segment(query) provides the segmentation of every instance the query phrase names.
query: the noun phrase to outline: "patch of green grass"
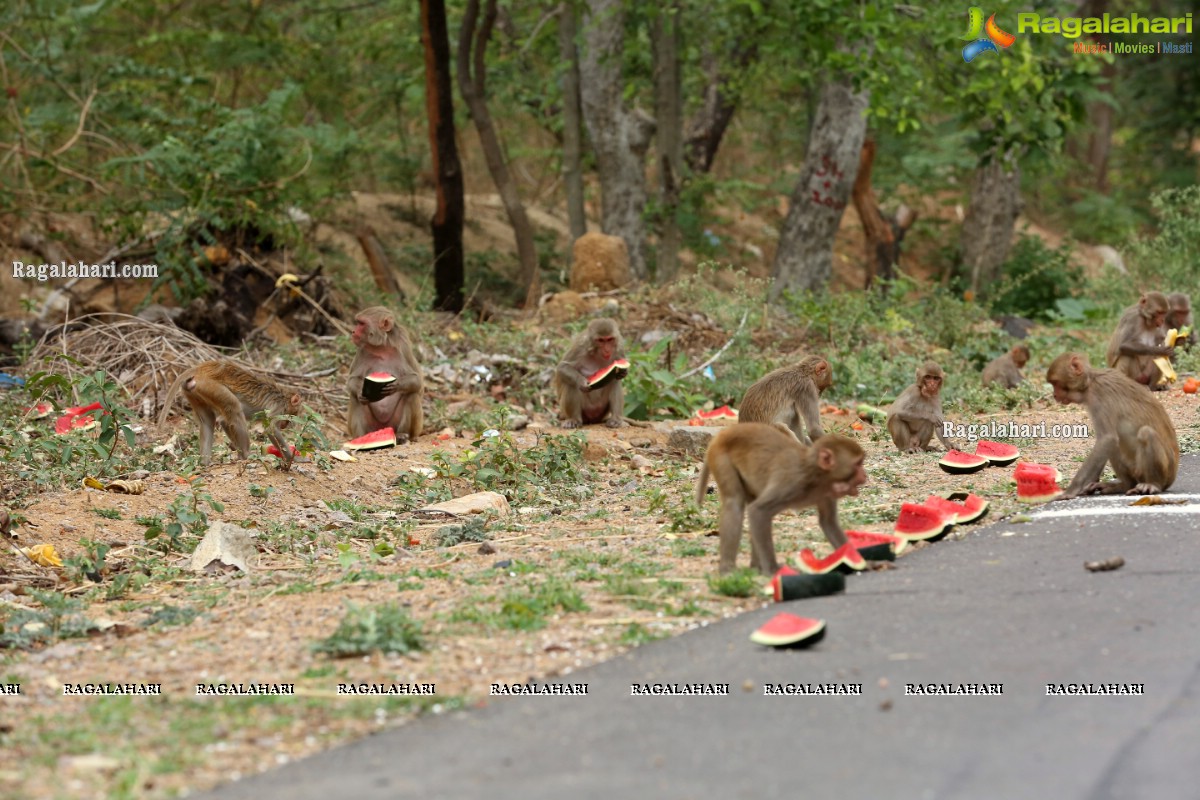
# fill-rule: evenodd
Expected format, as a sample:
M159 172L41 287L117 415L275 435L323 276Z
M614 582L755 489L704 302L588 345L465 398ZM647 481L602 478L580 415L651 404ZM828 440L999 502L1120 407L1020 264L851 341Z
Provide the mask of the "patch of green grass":
M104 518L114 520L118 520L122 519L121 513L118 509L112 508L91 507L91 511L97 515Z
M658 631L651 631L643 625L638 623L631 623L624 630L618 640L623 645L635 646L660 639L667 638L670 634L666 632Z
M198 610L188 607L180 607L165 605L150 614L147 620L143 623L144 627L151 627L159 624L165 627L186 626L191 624L199 615Z
M757 571L748 568L744 568L723 576L709 576L708 585L713 592L720 595L732 597L750 597L754 595L761 581L761 577Z
M701 557L710 555L710 548L705 545L702 541L687 539L677 539L670 543L672 555L676 557Z
M398 604L390 603L373 606L361 606L350 604L337 629L327 638L312 645L313 652L337 658L364 655L372 652L395 653L405 653L424 649L423 637L419 623L411 618L406 610Z

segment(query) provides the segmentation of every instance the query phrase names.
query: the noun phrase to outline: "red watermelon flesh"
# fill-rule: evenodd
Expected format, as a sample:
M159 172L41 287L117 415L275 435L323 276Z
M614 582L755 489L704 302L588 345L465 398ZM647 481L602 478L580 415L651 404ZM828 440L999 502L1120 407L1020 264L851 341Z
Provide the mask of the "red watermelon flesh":
M866 561L852 544L847 544L836 550L828 556L822 559L816 557L814 553L808 548L801 550L799 557L799 569L806 574L824 574L842 567L855 571L865 569Z
M38 403L33 407L24 409L24 413L31 419L41 419L50 415L53 410L53 406L49 403Z
M982 456L952 449L945 453L938 462L939 467L944 471L951 474L966 474L976 472L988 466L990 462Z
M267 447L267 454L272 455L278 458L282 459L283 455L281 451L273 444ZM297 448L293 445L289 445L292 456L295 457L298 453Z
M924 505L940 511L943 515L957 524L962 521L962 517L966 515L966 507L937 495L931 495L924 501Z
M1020 454L1019 449L1012 445L988 440L979 440L974 453L985 458L994 466L1007 466L1016 461Z
M824 620L805 618L782 611L750 635L750 640L756 644L779 647L792 646L808 646L820 640L825 635L826 625Z
M910 503L903 503L894 530L896 534L910 541L918 541L932 539L941 535L953 524L940 510L922 504Z
M395 376L386 372L372 372L367 375L366 378L374 381L386 382L390 380L394 380Z
M612 381L621 379L627 374L630 367L630 362L625 359L618 359L611 364L598 370L587 378L589 387L594 389L603 387Z
M86 406L78 407L71 407L64 410L64 414L55 422L55 434L63 434L73 431L89 430L98 424L92 413L101 409L103 405L99 402L95 402Z
M727 405L724 405L711 411L696 410L696 416L705 420L713 420L725 418L734 419L738 419L738 411Z
M782 588L781 581L783 577L802 574L788 565L783 565L775 573L770 583L771 592L776 602L782 602Z
M986 515L989 507L989 502L980 496L968 492L960 491L950 493L946 499L962 506L966 514L959 514L959 522L965 524L976 521Z
M890 544L894 553L899 555L907 546L907 540L902 537L890 534L860 531L844 531L850 544L860 551L883 544Z
M1060 474L1057 469L1050 466L1025 462L1021 462L1014 471L1014 476L1017 486L1017 501L1028 503L1048 502L1063 492L1058 485Z
M394 429L386 427L344 443L342 449L348 451L354 451L376 449L395 446L397 442Z

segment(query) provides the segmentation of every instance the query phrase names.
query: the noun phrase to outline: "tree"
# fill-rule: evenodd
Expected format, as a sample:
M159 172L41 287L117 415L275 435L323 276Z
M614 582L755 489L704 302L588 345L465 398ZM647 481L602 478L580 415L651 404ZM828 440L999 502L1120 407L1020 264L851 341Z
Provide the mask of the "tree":
M479 12L479 0L468 0L460 32L457 57L459 88L479 135L487 166L496 186L514 232L525 292L524 308L535 309L541 293L541 282L532 228L508 166L487 103L486 52L497 14L496 0L487 0L481 25L476 29Z
M659 8L653 19L654 69L657 145L659 156L661 218L656 276L657 283L664 284L674 280L678 267L678 255L682 240L680 228L676 220L681 184L683 179L682 98L679 54L681 47L680 9L678 3L672 0Z
M457 313L463 309L464 261L462 234L465 215L463 176L456 146L450 67L450 52L444 0L421 0L421 36L425 57L426 101L431 150L436 186L436 209L431 221L434 263L435 309Z
M655 128L654 120L638 108L626 108L622 75L625 17L624 0L587 0L583 23L585 46L580 65L583 114L595 155L601 190L602 226L605 233L622 237L628 248L631 269L636 279L645 280L648 272L645 254L646 229L642 215L647 198L643 163Z
M569 227L572 241L586 233L587 226L584 205L582 173L582 130L580 100L580 74L578 50L576 45L577 27L577 12L575 2L560 2L558 22L559 50L562 73L561 77L563 140L562 171L567 203Z

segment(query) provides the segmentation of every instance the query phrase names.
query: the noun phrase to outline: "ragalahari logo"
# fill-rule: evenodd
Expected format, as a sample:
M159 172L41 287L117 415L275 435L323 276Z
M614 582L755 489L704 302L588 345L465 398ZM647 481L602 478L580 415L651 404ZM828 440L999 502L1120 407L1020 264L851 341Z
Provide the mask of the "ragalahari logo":
M969 26L967 34L961 38L970 42L963 48L962 54L965 62L970 62L983 52L992 51L998 52L998 48L1007 48L1013 44L1016 37L1000 29L995 22L995 13L990 16L984 24L982 8L977 7L969 7Z

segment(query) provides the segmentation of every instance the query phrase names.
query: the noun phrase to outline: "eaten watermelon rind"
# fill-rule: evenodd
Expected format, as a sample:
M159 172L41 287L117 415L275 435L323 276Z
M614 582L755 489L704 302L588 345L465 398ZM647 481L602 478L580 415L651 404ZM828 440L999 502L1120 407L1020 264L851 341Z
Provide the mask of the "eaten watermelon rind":
M1020 450L1013 445L987 440L979 440L976 446L975 454L988 460L991 465L1001 467L1009 466L1020 457Z
M390 427L386 427L344 443L342 449L349 452L377 449L395 446L397 442L394 429Z
M938 466L944 471L950 474L968 474L980 471L988 466L990 462L986 458L955 449L951 449L944 454L938 462Z
M854 545L867 560L880 560L893 561L895 555L899 555L907 548L908 540L895 534L878 533L861 531L846 531L845 533L850 544ZM879 552L882 547L889 547L893 557L879 557ZM871 551L875 555L869 555L867 551Z
M622 379L628 373L630 366L630 362L625 359L617 359L609 365L598 370L588 377L587 381L589 388L594 389L601 388L614 380Z
M775 601L780 602L822 596L844 591L845 587L845 576L838 572L832 572L820 575L799 574L795 575L777 575L772 580Z
M962 491L958 491L947 494L946 499L962 506L964 512L959 514L959 524L969 524L977 521L986 515L990 506L989 501L973 493Z
M826 624L824 620L805 618L782 611L751 634L749 638L753 643L775 647L806 647L819 641L825 636Z
M813 552L807 548L801 550L798 560L798 567L804 574L817 575L825 574L836 570L845 573L860 571L866 568L866 560L852 544L846 544L824 558L817 558Z

